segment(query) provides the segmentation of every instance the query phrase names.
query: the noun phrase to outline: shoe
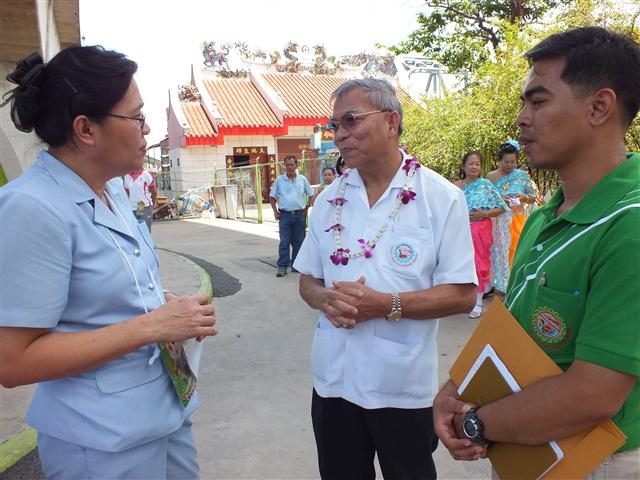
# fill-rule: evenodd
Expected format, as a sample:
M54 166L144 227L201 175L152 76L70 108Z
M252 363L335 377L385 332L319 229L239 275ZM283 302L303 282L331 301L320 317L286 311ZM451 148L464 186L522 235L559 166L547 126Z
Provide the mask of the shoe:
M287 268L285 267L279 267L276 274L277 277L284 277L287 273Z
M293 267L291 269L292 274L293 273L300 273L298 270Z
M492 287L491 289L483 294L483 299L494 295L496 292L496 291L495 287Z
M477 305L474 308L468 315L469 318L474 319L478 318L482 316L482 307Z

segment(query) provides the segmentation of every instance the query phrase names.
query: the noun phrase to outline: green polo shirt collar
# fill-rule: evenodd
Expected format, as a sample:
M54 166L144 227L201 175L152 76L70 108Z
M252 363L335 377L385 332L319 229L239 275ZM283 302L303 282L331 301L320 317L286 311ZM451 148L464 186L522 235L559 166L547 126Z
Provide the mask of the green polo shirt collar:
M559 217L566 221L577 224L590 224L600 219L616 203L629 192L632 186L637 183L640 172L640 153L627 153L627 160L612 171L599 182L570 210ZM549 213L554 214L558 207L564 200L563 188L559 188L545 208Z

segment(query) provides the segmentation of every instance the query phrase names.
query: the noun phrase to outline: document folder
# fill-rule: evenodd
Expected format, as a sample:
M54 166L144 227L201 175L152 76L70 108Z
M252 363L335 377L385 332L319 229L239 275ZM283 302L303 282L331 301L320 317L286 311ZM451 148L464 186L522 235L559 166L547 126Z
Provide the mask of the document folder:
M487 345L491 346L519 386L523 388L548 376L562 374L561 370L524 330L499 300L495 299L487 310L451 368L450 375L456 386L460 387ZM626 440L624 433L609 419L578 434L556 441L565 456L547 472L541 474L545 480L576 479L583 478L619 448ZM538 460L531 460L532 453L535 459L539 446L530 446L505 443L498 443L490 447L488 455L501 480L521 480L527 478L539 478L535 476L545 464L541 459L538 467L527 473L526 466ZM472 402L479 405L511 393L510 386L494 384L490 381L471 387L467 394ZM470 396L474 389L477 393L476 400L471 400ZM502 473L496 468L499 463Z
M541 478L555 465L563 458L563 452L555 441L535 446L530 446L502 443L495 444L489 451L489 458L495 471L500 479L518 478L524 480L536 480ZM491 346L486 345L463 381L458 390L462 399L478 405L482 405L499 399L521 389L517 382Z

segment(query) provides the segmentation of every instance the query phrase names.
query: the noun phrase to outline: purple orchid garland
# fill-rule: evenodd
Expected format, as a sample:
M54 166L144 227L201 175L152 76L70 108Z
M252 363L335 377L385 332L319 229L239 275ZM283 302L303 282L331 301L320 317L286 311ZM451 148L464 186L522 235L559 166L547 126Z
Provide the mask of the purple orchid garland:
M351 253L350 249L342 247L341 236L341 231L346 227L340 223L342 208L347 201L344 197L347 185L344 180L347 176L349 172L345 172L341 177L341 185L339 191L339 195L335 198L327 201L331 204L336 206L335 223L327 228L325 232L333 231L337 249L329 256L334 265L347 265L350 258L357 258L362 256L367 259L373 257L373 250L381 237L388 227L389 221L384 224L373 239L368 241L361 239L357 239L360 246L360 251ZM416 199L416 193L411 190L412 180L415 170L421 167L418 157L414 157L405 159L402 169L406 172L406 177L402 188L398 194L395 204L388 218L390 220L396 217L401 205L406 205L411 201Z

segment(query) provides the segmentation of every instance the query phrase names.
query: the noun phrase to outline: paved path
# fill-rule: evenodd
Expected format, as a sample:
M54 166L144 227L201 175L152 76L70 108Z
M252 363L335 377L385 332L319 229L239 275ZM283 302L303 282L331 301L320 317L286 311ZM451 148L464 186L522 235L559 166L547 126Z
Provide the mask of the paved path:
M212 275L219 330L219 336L206 339L201 366L199 392L202 406L194 416L194 429L203 479L318 479L315 447L310 419L311 378L309 373L308 358L316 314L299 298L297 273L276 279L277 224L268 222L262 225L245 222L211 218L154 223L152 232L161 256L164 287L186 294L199 289L201 277L188 261L195 262ZM447 370L478 321L460 315L441 320L439 340L441 380L447 379ZM442 446L435 452L440 479L489 479L490 471L488 461L467 463L453 461ZM1 389L2 409L2 441L10 428L15 433L24 427L22 419L31 387L11 390ZM11 419L5 418L5 408L12 410Z

